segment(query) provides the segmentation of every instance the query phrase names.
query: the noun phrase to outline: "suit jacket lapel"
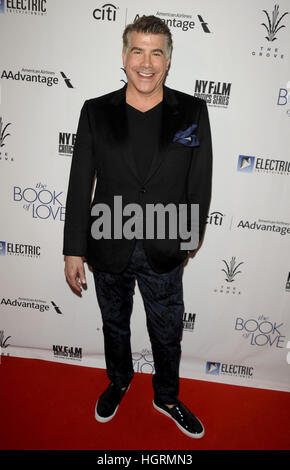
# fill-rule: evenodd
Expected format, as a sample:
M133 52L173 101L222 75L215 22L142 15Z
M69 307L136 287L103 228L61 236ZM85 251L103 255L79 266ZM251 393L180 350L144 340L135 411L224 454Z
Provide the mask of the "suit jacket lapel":
M125 84L123 88L117 91L112 95L111 100L111 105L108 118L111 125L113 135L115 142L118 147L119 152L120 156L133 174L135 178L136 178L141 182L136 165L131 142L129 139L129 134L127 117L126 106L126 94L127 84Z
M174 135L178 127L178 121L180 118L180 114L178 106L178 102L173 91L167 87L163 86L163 105L161 123L160 133L159 140L159 145L153 157L151 165L148 174L143 183L143 184L147 183L150 178L154 175L160 166L165 156L166 151L169 145L173 140Z

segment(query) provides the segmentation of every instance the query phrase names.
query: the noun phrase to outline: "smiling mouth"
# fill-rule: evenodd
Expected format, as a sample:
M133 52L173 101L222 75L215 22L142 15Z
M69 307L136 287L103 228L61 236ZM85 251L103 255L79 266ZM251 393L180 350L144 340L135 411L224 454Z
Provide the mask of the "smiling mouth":
M153 77L154 75L154 73L149 73L137 72L138 75L143 78L147 78L148 79Z

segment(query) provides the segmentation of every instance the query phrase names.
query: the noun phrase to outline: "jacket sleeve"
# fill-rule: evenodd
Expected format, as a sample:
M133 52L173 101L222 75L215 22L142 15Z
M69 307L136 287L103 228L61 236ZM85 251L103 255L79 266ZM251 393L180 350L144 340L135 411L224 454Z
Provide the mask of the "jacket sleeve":
M212 175L212 143L210 125L206 101L202 101L197 130L196 134L199 142L199 146L195 147L192 154L192 159L187 182L187 204L199 204L199 242L201 241L204 231L211 197ZM190 230L192 221L189 218L188 230ZM187 250L193 252L196 250ZM189 214L191 213L189 209Z
M95 171L95 167L93 157L93 142L88 113L88 103L85 101L81 110L78 125L71 166L66 203L63 252L64 255L79 256L87 256L87 237L89 230L91 194Z

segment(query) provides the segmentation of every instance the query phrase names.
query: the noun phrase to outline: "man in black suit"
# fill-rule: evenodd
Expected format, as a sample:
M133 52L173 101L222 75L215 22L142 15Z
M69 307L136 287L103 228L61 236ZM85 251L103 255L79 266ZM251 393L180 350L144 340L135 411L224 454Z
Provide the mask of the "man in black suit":
M154 235L147 236L147 228L151 229L155 219L149 218L146 210L154 205L170 206L172 214L179 214L186 206L186 234L196 231L199 242L203 235L211 194L212 158L210 129L206 102L163 85L171 61L172 41L170 30L162 20L153 16L144 16L125 28L123 35L123 63L128 82L123 88L100 97L85 101L80 116L71 168L67 199L64 235L65 275L72 289L80 295L85 282L84 259L92 266L98 302L102 315L106 365L110 384L97 401L94 418L103 423L112 419L134 375L130 342L130 319L136 278L143 299L155 368L153 379L155 409L173 419L181 431L190 437L199 438L204 435L204 426L177 397L179 389L179 367L184 306L182 284L183 266L189 252L194 252L197 245L180 245L184 232L174 235L167 217L161 218L163 236L153 228ZM95 173L97 181L92 202L91 198ZM199 209L198 218L191 209L197 205ZM118 211L122 213L121 230ZM135 215L130 219L132 207ZM120 202L126 209L120 210Z

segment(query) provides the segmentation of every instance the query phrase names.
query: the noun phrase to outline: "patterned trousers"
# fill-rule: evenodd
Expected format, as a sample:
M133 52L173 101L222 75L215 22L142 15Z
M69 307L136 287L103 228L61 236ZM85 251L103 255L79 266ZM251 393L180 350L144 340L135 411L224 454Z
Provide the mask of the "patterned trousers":
M183 328L183 322L182 317L184 310L182 278L183 272L183 262L170 272L160 274L153 271L148 263L143 247L143 240L136 240L136 245L126 268L121 274L110 273L94 270L94 276L97 298L101 312L103 325L105 357L108 377L117 387L123 387L129 384L134 374L130 339L131 335L130 326L130 318L132 312L136 278L141 293L146 314L146 322L151 344L155 370L152 381L155 397L167 404L175 404L179 389L179 367L181 352L181 340Z

